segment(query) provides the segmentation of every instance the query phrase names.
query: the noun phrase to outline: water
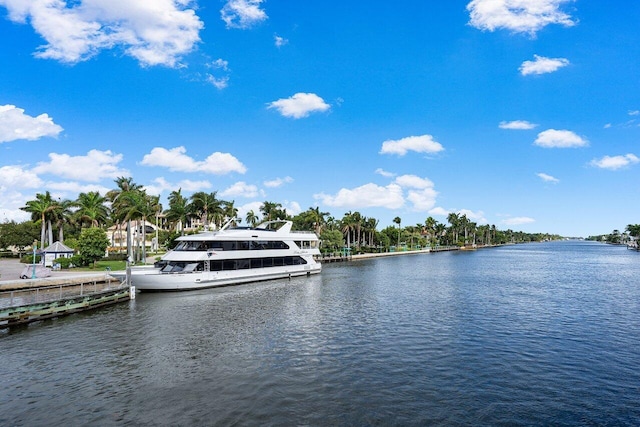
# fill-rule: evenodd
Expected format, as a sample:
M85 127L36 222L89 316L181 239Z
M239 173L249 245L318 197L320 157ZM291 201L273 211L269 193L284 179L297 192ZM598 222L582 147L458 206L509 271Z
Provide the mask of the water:
M0 425L364 425L640 425L640 254L621 247L581 242L557 242L511 246L468 252L402 256L325 266L320 276L185 293L141 294L134 302L0 332Z

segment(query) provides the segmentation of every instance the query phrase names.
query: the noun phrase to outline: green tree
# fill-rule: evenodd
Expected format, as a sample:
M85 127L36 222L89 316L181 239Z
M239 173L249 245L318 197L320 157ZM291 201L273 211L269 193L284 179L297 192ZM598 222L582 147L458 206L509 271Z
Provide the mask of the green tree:
M254 212L253 210L249 210L246 215L245 219L247 223L248 224L252 227L255 227L259 218L258 217Z
M78 241L79 253L82 264L87 265L91 263L95 265L95 261L103 258L106 250L109 244L109 241L105 231L96 227L86 228L82 230Z
M322 243L322 247L324 251L330 251L332 252L338 250L344 246L344 242L342 233L338 230L323 230L319 237Z
M142 190L142 186L134 183L132 177L119 177L113 181L117 184L117 189L112 190L107 193L106 197L111 203L112 217L117 224L118 235L119 233L123 222L127 221L127 256L132 257L131 238L131 218L127 219L128 201L128 195Z
M177 191L173 191L168 195L169 208L165 211L166 219L172 224L174 224L176 230L180 231L180 235L184 235L184 230L189 215L188 210L188 200L181 193L181 187Z
M79 209L75 212L75 214L81 224L87 224L91 227L97 227L103 224L105 224L109 216L109 210L105 204L107 200L96 191L92 192L80 193L77 200L72 204Z
M25 249L25 248L31 246L35 240L37 240L39 236L39 227L34 221L27 221L20 223L16 223L15 221L0 223L0 248L7 249L12 246L16 248L21 257Z
M46 239L46 234L47 226L50 227L51 221L51 214L55 209L56 203L51 196L50 192L48 190L43 194L38 192L34 200L27 201L24 207L20 208L22 210L31 213L31 217L32 221L40 221L41 225L41 230L40 241L43 247ZM49 239L49 244L52 244L51 239Z
M392 221L398 225L398 237L397 244L399 247L400 243L400 238L401 222L401 218L399 217L395 217Z

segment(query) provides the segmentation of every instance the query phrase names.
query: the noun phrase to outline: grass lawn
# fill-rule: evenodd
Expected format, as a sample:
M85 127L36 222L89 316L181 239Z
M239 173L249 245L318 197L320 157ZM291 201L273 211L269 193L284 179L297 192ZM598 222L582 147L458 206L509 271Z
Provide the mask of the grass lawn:
M107 270L107 266L111 271L122 270L126 269L126 261L114 261L100 260L95 263L95 266L92 265L84 267L74 267L73 270L76 271L92 271L94 272Z

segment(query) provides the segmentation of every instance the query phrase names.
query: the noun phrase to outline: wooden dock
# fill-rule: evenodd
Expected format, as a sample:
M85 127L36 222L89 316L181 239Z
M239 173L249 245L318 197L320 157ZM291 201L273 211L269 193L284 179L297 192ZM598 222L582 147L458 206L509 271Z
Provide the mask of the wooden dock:
M0 285L0 316L0 328L15 326L101 307L130 299L130 289L128 285L112 278L107 274L70 277L55 279L40 279L16 281L3 281Z

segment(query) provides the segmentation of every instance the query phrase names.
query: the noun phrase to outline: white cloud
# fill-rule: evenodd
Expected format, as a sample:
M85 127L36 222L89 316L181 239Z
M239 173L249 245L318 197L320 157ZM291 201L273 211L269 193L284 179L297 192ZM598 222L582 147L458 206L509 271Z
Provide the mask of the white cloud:
M163 192L169 190L171 191L181 189L188 193L189 192L193 192L206 190L212 188L212 184L208 181L204 180L198 181L186 180L182 180L176 183L170 183L163 177L158 177L153 180L153 184L145 185L144 188L150 195L159 195Z
M227 28L239 28L244 29L252 26L267 19L268 17L264 11L259 7L264 0L228 0L224 7L221 10L221 18L226 24Z
M502 224L509 226L514 226L528 224L535 222L535 219L528 217L512 217L506 219L502 221L501 220Z
M14 165L0 167L0 190L37 188L41 187L43 183L41 179L32 171L27 170L23 167Z
M273 180L265 181L263 183L264 186L270 188L276 188L281 186L286 183L290 183L294 181L290 176L287 176L283 178L277 178Z
M310 113L327 111L331 107L322 98L315 94L311 93L296 93L291 97L286 99L282 99L269 103L267 108L276 108L282 116L297 119L307 117Z
M74 195L74 196L82 192L86 193L89 192L99 192L102 196L112 189L102 185L96 184L81 184L72 180L71 182L46 182L45 188L58 191L64 193L70 193Z
M34 117L24 114L25 110L12 105L0 105L0 143L23 139L28 140L36 140L42 137L57 137L60 132L64 129L52 121L54 120L44 113Z
M572 0L473 0L466 7L470 14L470 25L479 29L493 31L497 29L506 29L518 33L528 33L533 36L538 31L550 24L558 24L568 27L576 24L570 16L559 9L561 5Z
M390 172L386 171L381 168L379 168L375 170L375 173L388 178L393 177L397 174Z
M640 115L640 110L631 110L627 113L631 116L636 116Z
M633 154L625 154L627 155L609 156L605 156L600 159L595 159L590 162L592 166L604 169L615 170L623 168L640 162L640 158Z
M253 198L259 196L258 188L254 185L250 185L242 181L239 181L226 189L219 194L223 197L233 197L238 196L248 198Z
M237 207L238 211L237 217L243 220L243 224L245 221L246 215L249 211L253 211L255 215L261 218L260 207L262 206L262 202L251 202ZM250 224L245 224L248 225Z
M559 179L545 173L537 173L536 175L544 181L547 182L558 183L559 181Z
M413 204L413 210L425 211L434 207L438 193L434 190L434 183L430 180L426 178L421 178L415 175L410 175L408 174L397 177L394 182L396 184L403 188L409 188L406 199Z
M31 215L23 210L19 208L25 206L25 202L30 199L28 197L16 191L9 187L4 188L0 185L0 223L10 221L22 222L28 220Z
M396 154L403 157L408 151L413 151L421 153L437 153L443 151L444 149L442 145L433 139L432 135L423 135L421 136L412 136L403 138L399 140L388 140L383 142L380 154Z
M557 71L557 70L570 64L568 60L564 58L550 58L534 55L535 61L524 61L520 66L519 70L523 76L534 74L538 75Z
M461 215L466 215L466 216L469 220L474 221L477 223L487 223L487 221L484 217L484 212L482 211L474 211L467 209L462 209L457 212Z
M425 189L434 187L434 183L426 178L421 178L415 175L408 175L410 174L397 177L394 182L398 185L405 188Z
M385 187L379 186L373 183L369 183L353 189L343 188L334 196L321 193L314 195L314 198L329 206L336 207L356 209L374 207L382 207L392 209L398 209L404 205L404 200L401 187L396 184L390 184Z
M150 153L145 155L141 163L142 165L167 167L170 171L187 172L202 172L217 175L222 175L234 172L244 174L247 168L236 158L228 153L224 153L216 152L207 157L204 161L197 161L185 154L186 150L184 146L180 146L170 149L166 149L162 147L156 147L152 149Z
M283 206L286 210L288 215L294 215L294 216L302 212L302 211L301 207L299 203L294 201L284 201Z
M588 141L571 131L564 130L549 129L539 133L537 138L534 142L535 145L546 148L563 148L582 147L588 145Z
M123 158L123 154L114 154L110 150L104 151L93 149L88 152L86 156L71 156L67 154L49 153L50 162L40 162L34 167L32 171L38 174L50 174L75 180L90 182L98 182L105 178L116 178L120 176L130 176L129 172L125 169L118 168L118 164Z
M274 40L275 46L279 48L289 43L288 39L286 39L276 34L274 36Z
M136 59L144 66L164 65L170 67L176 67L180 58L193 50L195 44L200 41L199 32L203 27L203 23L189 6L192 2L187 0L129 1L122 0L26 1L4 0L0 2L6 6L9 12L9 19L15 22L24 23L29 22L46 43L38 48L35 56L73 64L90 58L105 49L122 48L126 54Z
M436 207L432 209L427 212L431 215L442 216L448 216L450 212L450 211L447 210L441 207Z
M205 81L211 84L215 87L220 90L225 89L228 85L229 81L229 77L228 76L220 77L216 77L212 75L207 73Z
M514 121L508 121L510 122L504 121L500 122L499 128L503 129L516 130L529 130L534 128L539 125L535 124L522 120L516 120Z

